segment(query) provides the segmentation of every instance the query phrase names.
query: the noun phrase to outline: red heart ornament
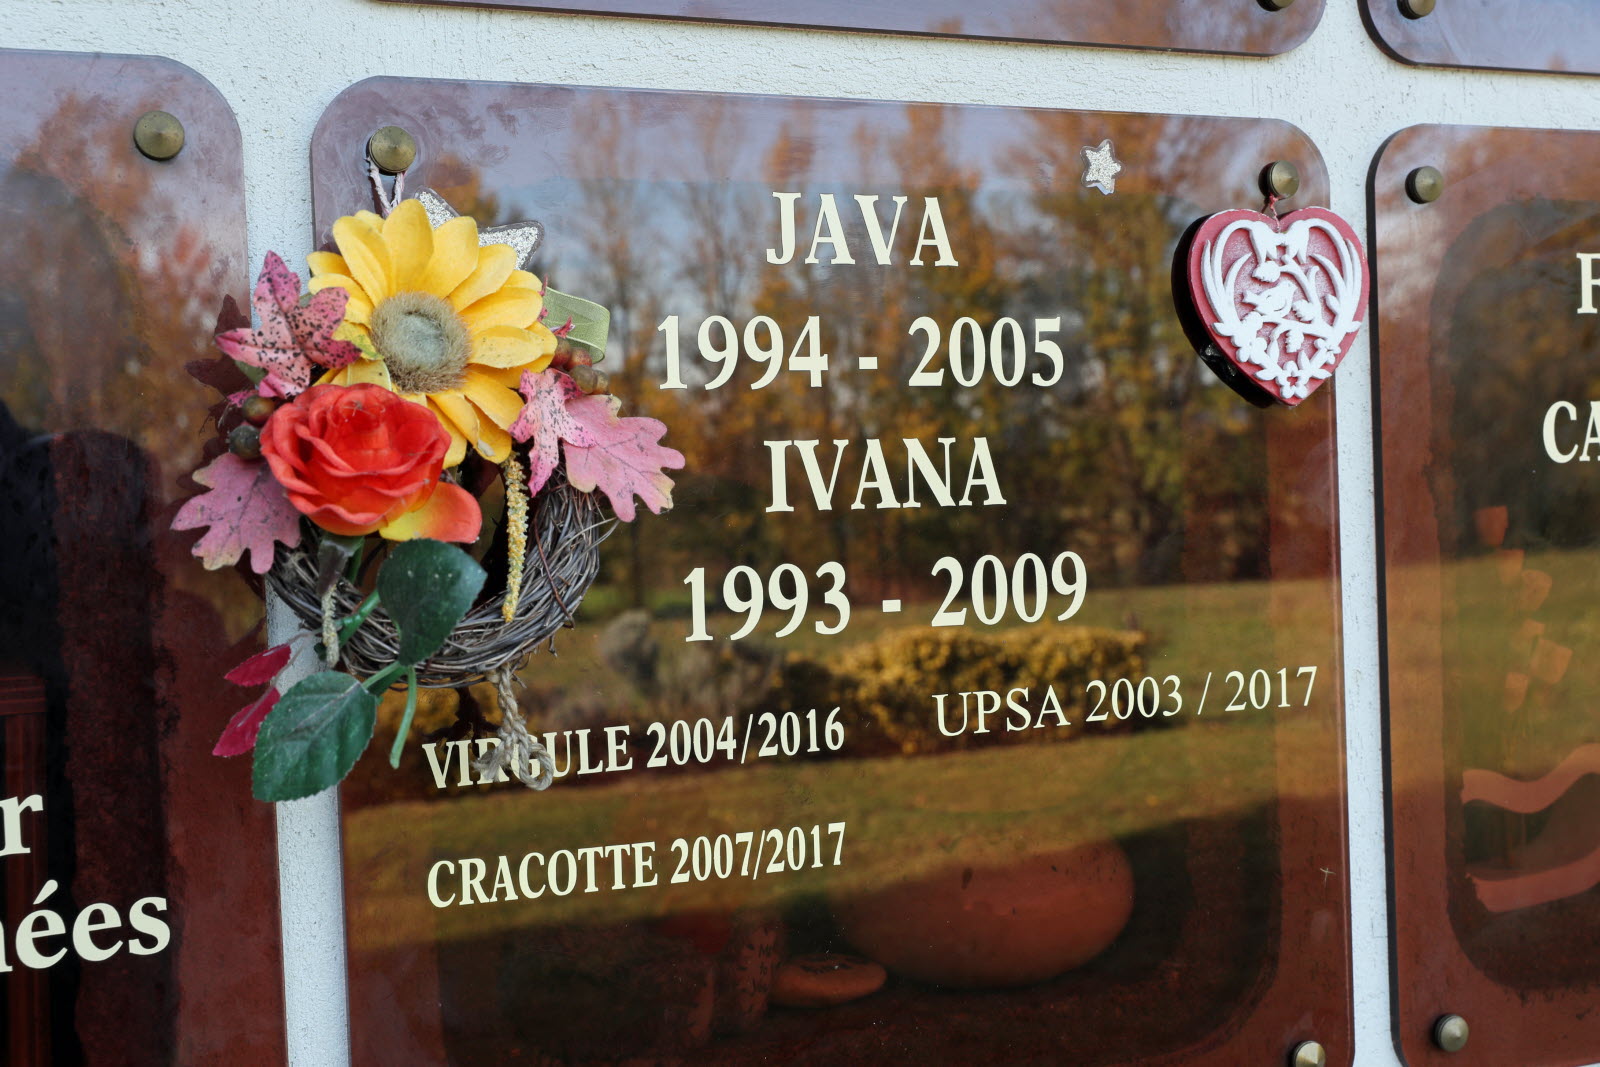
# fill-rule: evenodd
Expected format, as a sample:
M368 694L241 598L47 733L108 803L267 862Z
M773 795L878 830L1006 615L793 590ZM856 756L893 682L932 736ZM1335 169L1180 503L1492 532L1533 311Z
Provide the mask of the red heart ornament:
M1196 232L1189 253L1188 276L1191 299L1215 348L1256 386L1284 405L1296 406L1330 377L1352 344L1363 322L1368 299L1369 275L1361 243L1348 221L1324 208L1306 208L1278 217L1248 210L1228 210L1208 217Z

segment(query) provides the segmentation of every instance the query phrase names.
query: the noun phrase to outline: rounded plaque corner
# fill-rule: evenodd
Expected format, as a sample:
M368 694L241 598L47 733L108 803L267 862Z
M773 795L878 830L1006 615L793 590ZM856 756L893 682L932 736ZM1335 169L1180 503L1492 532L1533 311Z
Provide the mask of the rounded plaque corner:
M346 111L348 102L353 99L362 102L362 106L369 106L364 99L368 94L376 93L379 100L383 98L381 87L387 84L408 83L423 79L412 79L391 75L372 75L352 83L339 90L325 105L313 130L311 141L314 147L329 131L332 123L339 121ZM389 125L407 126L398 120L398 116L390 116L374 122L359 135L363 149L368 137L380 128Z
M1294 122L1284 119L1267 120L1283 132L1271 148L1253 160L1248 185L1241 183L1238 201L1229 206L1259 207L1262 198L1272 195L1269 186L1269 171L1286 163L1296 172L1298 182L1292 194L1278 193L1281 211L1308 206L1331 206L1332 187L1325 158L1312 135Z
M1319 26L1325 10L1325 0L1267 0L1258 0L1268 15L1278 18L1296 18L1300 22L1286 38L1261 54L1267 57L1287 55L1306 43Z
M1396 195L1414 205L1421 203L1408 195L1408 176L1415 170L1439 162L1429 158L1426 140L1440 131L1453 128L1447 125L1422 123L1401 128L1384 139L1375 152L1368 170L1368 207L1374 210Z
M32 49L0 49L0 57L26 57L46 63L113 62L120 71L132 65L144 66L156 75L144 96L124 96L128 150L157 162L169 162L195 154L204 141L207 154L232 159L242 169L242 134L235 111L223 92L201 71L172 57L145 53L110 53ZM136 146L134 130L137 121L157 111L174 115L183 127L181 150L159 160L144 153ZM186 88L196 95L177 103ZM227 143L218 143L219 136Z
M215 105L215 113L207 118L219 119L225 117L226 128L204 131L206 137L214 138L219 134L228 137L229 143L218 145L213 141L210 150L240 162L242 154L242 131L236 114L226 95L201 71L180 61L166 56L150 54L140 54L118 57L121 61L134 60L169 69L179 78L191 84L207 103ZM185 154L196 149L198 142L188 139L188 134L201 128L201 115L176 114L186 130L184 149ZM152 109L171 111L159 102L149 107L141 107L130 119L130 123ZM196 101L191 101L186 111L193 112Z
M1591 18L1588 7L1577 0L1528 0L1514 9L1501 13L1478 10L1474 5L1439 4L1431 0L1361 0L1362 17L1370 35L1379 47L1397 61L1413 66L1586 76L1600 75L1600 24Z
M1425 60L1408 52L1406 46L1415 44L1407 38L1416 36L1420 32L1417 22L1400 14L1397 0L1360 0L1359 8L1363 24L1372 42L1389 58L1406 66L1420 67L1429 65Z

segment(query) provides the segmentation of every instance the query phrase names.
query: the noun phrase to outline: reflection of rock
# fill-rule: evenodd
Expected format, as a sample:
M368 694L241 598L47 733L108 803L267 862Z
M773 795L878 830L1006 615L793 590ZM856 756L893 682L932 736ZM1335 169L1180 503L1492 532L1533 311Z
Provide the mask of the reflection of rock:
M653 704L652 718L668 718L691 714L736 714L755 706L769 689L779 658L772 652L749 644L722 640L683 647L665 657L651 630L651 615L636 608L622 613L605 625L598 638L598 653L607 666Z
M657 696L667 708L677 709L678 714L732 715L755 707L769 689L777 667L778 656L770 651L747 643L720 640L683 647L661 665Z
M958 987L1007 987L1048 979L1087 962L1109 946L1123 928L1132 912L1134 889L1129 859L1117 843L1108 840L1064 851L1029 856L1003 867L947 868L931 876L865 895L838 899L833 906L843 933L857 948L899 974L930 983Z
M660 650L659 645L650 633L651 615L642 609L633 609L622 613L605 625L598 636L598 651L601 658L611 669L634 685L641 693L650 694L655 691Z
M777 1004L794 1007L822 1007L845 1003L870 995L882 987L887 976L883 965L855 956L833 953L814 953L786 960L777 970L772 989L772 1001Z

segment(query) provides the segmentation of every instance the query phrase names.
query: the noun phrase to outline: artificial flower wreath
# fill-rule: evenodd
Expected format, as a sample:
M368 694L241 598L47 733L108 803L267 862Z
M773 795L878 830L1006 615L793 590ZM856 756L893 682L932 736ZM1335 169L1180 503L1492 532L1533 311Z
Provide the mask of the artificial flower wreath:
M598 544L610 526L600 496L621 521L635 518L635 496L657 514L671 507L671 469L683 466L683 455L658 443L667 428L654 418L620 417L605 374L593 366L603 357L608 313L596 304L549 289L525 268L537 239L518 252L426 190L380 214L362 211L334 222L334 250L311 253L309 292L276 254L268 253L252 299L257 323L219 331L216 340L225 357L191 365L191 373L224 394L213 411L218 433L194 479L204 490L177 510L174 529L205 529L192 551L211 569L248 562L307 626L297 638L252 657L226 676L236 684L268 688L229 722L214 751L225 756L254 751L253 793L269 802L308 796L343 779L372 738L379 696L396 683L407 686L406 709L389 757L397 765L413 719L418 685L460 687L488 677L501 699L500 744L483 758L487 772L506 768L534 789L550 784L550 760L516 711L510 679L533 649L566 624L598 571ZM316 641L324 668L280 692L278 681L299 646Z

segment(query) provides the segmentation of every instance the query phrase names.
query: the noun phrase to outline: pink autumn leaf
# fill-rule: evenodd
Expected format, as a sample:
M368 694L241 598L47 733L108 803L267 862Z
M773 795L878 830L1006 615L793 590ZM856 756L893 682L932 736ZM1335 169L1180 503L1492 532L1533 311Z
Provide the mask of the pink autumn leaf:
M275 687L269 689L258 699L237 712L228 723L213 749L213 755L223 757L242 755L253 750L263 721L279 700L280 694Z
M247 550L253 572L264 575L273 563L276 541L294 548L301 537L300 514L264 461L247 462L229 451L192 475L195 481L209 490L184 502L171 524L176 531L209 527L192 549L209 570L235 564Z
M636 515L633 499L636 495L656 514L671 508L672 480L663 470L683 468L685 461L680 452L658 444L668 428L656 419L640 417L616 418L614 397L582 397L583 402L568 404L568 411L585 424L594 440L593 446L570 444L566 447L567 479L574 488L586 492L600 490L607 495L618 518L631 522Z
M289 661L292 654L292 646L286 643L269 648L248 658L224 676L230 683L244 687L263 685L272 681Z
M312 296L306 305L299 304L301 281L274 252L268 252L251 302L260 324L255 330L244 327L222 331L216 335L217 346L234 359L269 372L261 384L262 395L289 397L309 387L316 366L334 370L355 361L361 354L353 343L333 339L333 332L342 323L349 294L342 288L330 287Z
M572 402L591 399L581 392L566 374L548 369L539 373L523 372L520 389L527 402L509 430L517 442L531 442L529 492L536 495L560 462L559 442L564 441L571 445L594 445L600 442L579 417L584 413L581 404L575 412Z

